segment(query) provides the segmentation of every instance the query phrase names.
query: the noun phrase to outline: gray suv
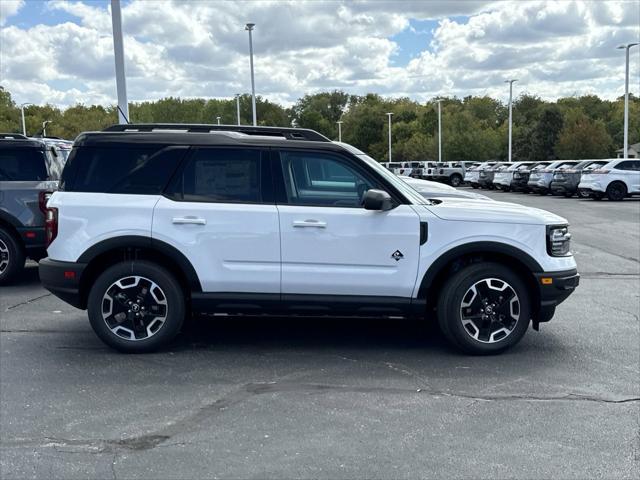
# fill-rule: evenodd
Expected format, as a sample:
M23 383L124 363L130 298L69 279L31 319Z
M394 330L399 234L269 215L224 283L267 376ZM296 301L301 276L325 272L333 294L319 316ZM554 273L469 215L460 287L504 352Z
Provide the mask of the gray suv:
M63 169L65 156L56 148L40 140L34 140L18 134L0 133L0 285L10 284L24 267L26 257L37 261L46 256L45 219L46 203L50 195L57 187L57 182Z

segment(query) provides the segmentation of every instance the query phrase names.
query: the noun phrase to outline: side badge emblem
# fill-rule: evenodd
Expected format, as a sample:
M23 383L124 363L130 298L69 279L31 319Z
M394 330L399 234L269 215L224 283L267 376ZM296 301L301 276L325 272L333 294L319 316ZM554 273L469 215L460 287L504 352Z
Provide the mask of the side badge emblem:
M397 261L398 261L405 257L404 256L399 250L397 250L391 254L391 257Z

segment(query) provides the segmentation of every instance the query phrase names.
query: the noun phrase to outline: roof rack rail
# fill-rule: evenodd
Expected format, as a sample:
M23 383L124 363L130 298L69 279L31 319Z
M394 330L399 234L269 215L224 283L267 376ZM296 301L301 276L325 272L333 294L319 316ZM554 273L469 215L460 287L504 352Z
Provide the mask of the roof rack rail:
M24 139L24 140L28 139L25 135L21 134L13 133L0 133L0 139Z
M242 133L247 135L283 137L289 140L299 140L325 142L331 142L328 138L321 134L313 130L296 128L254 126L243 125L239 126L235 125L183 124L155 123L145 123L141 124L118 124L105 128L103 132L149 132L161 130L178 130L193 133L209 133L213 131L225 131Z

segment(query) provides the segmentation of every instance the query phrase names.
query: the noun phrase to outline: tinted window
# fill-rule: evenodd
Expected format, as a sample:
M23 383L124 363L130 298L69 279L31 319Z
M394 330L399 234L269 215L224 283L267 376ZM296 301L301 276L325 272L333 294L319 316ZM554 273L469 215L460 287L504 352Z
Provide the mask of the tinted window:
M625 161L621 162L616 166L614 168L621 170L636 171L640 170L640 161Z
M161 193L175 170L186 150L179 148L170 148L163 150L161 146L138 148L112 148L86 147L76 148L70 156L63 174L62 188L67 191L138 194L157 194Z
M361 207L364 194L368 189L375 188L374 183L362 172L355 168L345 159L333 155L314 152L280 152L281 163L284 176L285 186L288 202L295 205L351 207Z
M45 159L43 151L33 148L2 148L0 151L0 181L40 181L47 180L47 172L45 164Z
M260 176L261 166L261 150L243 149L219 148L221 149L200 149L195 152L188 162L183 171L178 177L172 190L177 199L187 201L198 201L228 203L258 203L262 201Z

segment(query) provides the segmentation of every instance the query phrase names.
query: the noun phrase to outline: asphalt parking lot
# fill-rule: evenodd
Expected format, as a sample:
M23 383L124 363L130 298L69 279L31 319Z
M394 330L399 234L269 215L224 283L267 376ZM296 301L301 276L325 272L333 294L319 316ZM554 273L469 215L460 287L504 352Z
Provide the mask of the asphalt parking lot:
M84 312L65 305L39 286L36 268L29 268L18 285L0 289L0 476L4 478L470 478L638 478L640 467L640 198L616 203L489 191L494 198L547 209L570 219L574 250L582 277L580 288L558 309L556 317L537 332L531 330L517 347L498 357L465 357L449 349L436 330L411 321L295 319L207 319L193 326L167 352L145 355L122 355L106 348L92 332Z

